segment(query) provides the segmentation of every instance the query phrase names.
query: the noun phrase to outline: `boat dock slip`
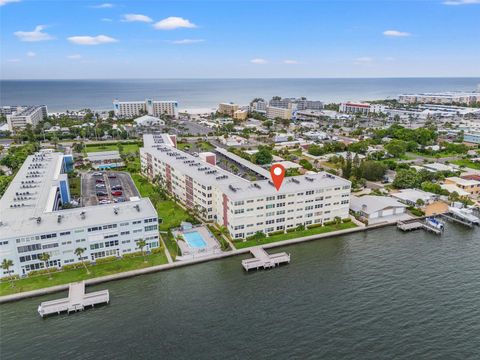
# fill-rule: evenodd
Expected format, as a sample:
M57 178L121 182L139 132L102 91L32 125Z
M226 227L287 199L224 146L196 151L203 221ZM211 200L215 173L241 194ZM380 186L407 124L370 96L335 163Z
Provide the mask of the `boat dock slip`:
M273 254L268 254L262 247L258 246L250 249L250 253L254 256L254 258L242 260L242 265L247 272L251 269L255 269L255 270L263 268L263 269L272 268L277 266L283 263L290 263L290 254L285 252Z
M443 231L438 228L434 227L425 223L420 220L415 220L413 221L401 221L397 222L397 228L403 231L411 231L419 229L423 229L429 231L430 231L438 235L440 235Z
M50 314L65 312L69 313L84 310L86 307L109 302L109 290L104 290L85 294L85 285L84 280L80 282L72 283L69 286L69 296L66 298L43 302L39 305L38 310L39 314L43 317Z

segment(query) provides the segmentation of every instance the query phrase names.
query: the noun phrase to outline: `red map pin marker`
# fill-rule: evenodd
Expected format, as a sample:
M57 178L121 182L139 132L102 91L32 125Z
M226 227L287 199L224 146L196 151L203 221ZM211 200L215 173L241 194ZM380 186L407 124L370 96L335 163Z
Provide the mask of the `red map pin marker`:
M285 175L285 169L283 165L279 164L275 164L271 166L270 171L272 180L277 190L277 192L280 188L284 179Z

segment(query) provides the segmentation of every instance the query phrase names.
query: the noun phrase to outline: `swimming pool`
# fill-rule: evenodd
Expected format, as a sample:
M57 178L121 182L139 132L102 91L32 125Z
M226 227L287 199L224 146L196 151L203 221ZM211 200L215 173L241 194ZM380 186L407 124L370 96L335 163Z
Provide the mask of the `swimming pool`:
M203 248L207 246L207 244L200 233L196 231L185 233L182 235L190 247L195 248Z

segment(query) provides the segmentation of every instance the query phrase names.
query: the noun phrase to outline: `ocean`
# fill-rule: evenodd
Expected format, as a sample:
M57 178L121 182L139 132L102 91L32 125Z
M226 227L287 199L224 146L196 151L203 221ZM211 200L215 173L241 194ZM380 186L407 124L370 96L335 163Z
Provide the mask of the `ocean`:
M327 102L354 101L395 98L402 93L448 91L470 91L480 89L480 78L331 78L317 78L313 79L163 79L139 80L0 80L0 105L17 105L46 104L50 112L90 108L96 110L113 110L112 100L116 99L128 101L150 98L157 100L178 100L180 109L199 110L211 110L221 102L235 102L243 105L248 104L255 96L269 99L273 96L292 97L304 96L314 100L321 100Z
M403 233L393 227L336 237L270 250L274 252L286 251L291 254L292 263L270 270L245 273L240 262L249 255L235 257L88 287L87 291L106 289L110 291L110 304L70 315L65 314L42 319L36 311L40 302L67 296L65 292L0 305L0 356L2 360L17 359L215 359L394 359L399 360L480 359L480 231L448 223L442 236L419 231Z

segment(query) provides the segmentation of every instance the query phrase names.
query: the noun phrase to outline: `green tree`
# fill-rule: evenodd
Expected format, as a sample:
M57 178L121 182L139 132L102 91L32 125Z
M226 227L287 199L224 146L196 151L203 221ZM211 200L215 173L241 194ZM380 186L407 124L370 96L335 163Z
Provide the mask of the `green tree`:
M363 162L360 166L361 176L361 177L367 180L372 181L377 181L381 179L382 179L386 172L386 166L380 162L368 160Z
M141 251L144 258L144 261L146 261L146 255L144 251L144 247L145 248L147 244L145 240L143 239L141 239L137 241L137 248Z
M397 158L398 158L404 155L407 149L407 144L405 141L401 140L394 140L396 139L392 140L387 144L385 146L386 151L393 156Z
M79 247L75 249L74 254L78 257L82 264L84 266L87 273L88 274L90 274L90 272L86 265L82 256L85 251L85 248L81 247Z
M39 255L38 258L40 261L44 262L46 271L48 268L48 262L50 259L50 254L46 253L43 253ZM51 276L48 277L51 278Z
M352 159L351 154L349 151L346 156L345 162L343 167L342 168L342 175L345 179L349 179L352 175Z
M10 270L9 270L13 265L13 261L9 259L4 258L1 265L3 270L6 271L8 277L9 275L10 277ZM11 285L13 288L13 278L12 276L10 280L11 281Z
M415 170L411 169L401 169L397 171L397 173L393 182L393 186L397 188L403 189L408 188L412 188L416 187L417 181L417 175Z
M255 153L254 158L254 162L257 164L262 165L269 164L273 161L273 156L268 148L264 146L260 147L257 153Z
M305 159L301 159L299 162L299 166L300 165L307 170L313 170L313 166L309 161Z

